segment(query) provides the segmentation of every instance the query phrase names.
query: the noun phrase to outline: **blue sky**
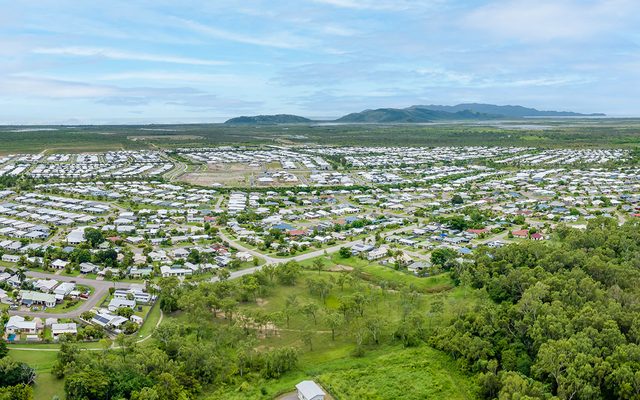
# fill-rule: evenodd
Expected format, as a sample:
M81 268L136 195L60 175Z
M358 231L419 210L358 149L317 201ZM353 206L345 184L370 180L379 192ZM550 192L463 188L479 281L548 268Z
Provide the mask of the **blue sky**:
M0 123L217 122L233 116L266 113L291 113L313 117L331 117L368 108L471 102L526 105L538 108L607 113L611 115L640 115L640 3L636 0L585 1L555 0L421 0L392 0L138 1L34 1L19 0L4 2L0 16Z

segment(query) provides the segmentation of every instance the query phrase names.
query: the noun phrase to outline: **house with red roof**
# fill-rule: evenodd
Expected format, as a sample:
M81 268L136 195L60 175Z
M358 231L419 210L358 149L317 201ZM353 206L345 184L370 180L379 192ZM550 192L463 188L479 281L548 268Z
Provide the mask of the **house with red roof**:
M513 231L512 234L514 237L521 238L528 238L529 236L529 230L525 229L521 230Z
M542 234L538 233L535 233L530 236L530 238L533 240L544 240L544 236Z
M287 232L288 235L292 237L299 237L307 235L307 231L306 230L294 229L296 230L291 230Z

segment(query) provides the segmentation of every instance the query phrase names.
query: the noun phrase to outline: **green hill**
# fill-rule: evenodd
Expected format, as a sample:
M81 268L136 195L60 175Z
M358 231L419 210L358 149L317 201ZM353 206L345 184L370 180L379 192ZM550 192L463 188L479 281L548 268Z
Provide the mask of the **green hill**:
M225 122L225 124L255 124L259 125L280 124L288 124L307 123L312 122L312 120L302 117L294 115L284 114L278 114L276 115L269 115L247 116L242 116L230 119Z

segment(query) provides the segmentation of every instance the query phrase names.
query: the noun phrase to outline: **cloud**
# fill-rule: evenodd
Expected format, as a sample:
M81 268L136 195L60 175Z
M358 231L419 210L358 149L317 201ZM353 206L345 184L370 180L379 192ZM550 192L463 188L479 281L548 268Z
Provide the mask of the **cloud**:
M588 39L628 21L631 9L638 8L631 0L588 1L566 0L501 0L489 3L472 11L462 18L462 26L476 30L483 31L495 36L507 39L514 39L525 42L560 40L579 40Z
M12 76L0 79L0 97L13 98L21 97L70 100L74 99L89 100L99 104L115 106L138 106L154 104L162 104L202 110L223 109L228 111L254 109L263 103L256 101L246 101L223 97L197 89L189 87L161 88L157 87L124 87L112 85L102 85L71 81L35 77Z
M396 0L398 1L372 0L311 0L314 2L329 5L340 8L354 9L359 10L397 11L403 11L418 6L423 6L429 3L428 1Z
M115 88L105 85L95 85L77 82L30 77L10 76L0 77L0 93L2 93L2 97L17 96L40 97L60 99L85 98L92 98L111 95L116 93Z
M216 27L204 24L191 20L176 17L175 19L183 27L202 34L219 39L246 44L258 46L279 48L286 49L296 49L305 48L315 45L315 41L286 32L279 32L257 36L238 33L226 30Z
M36 54L81 57L90 57L103 58L115 60L141 61L152 62L181 64L211 66L225 65L229 62L187 57L164 55L153 54L141 52L133 52L108 48L90 47L40 47L31 51Z

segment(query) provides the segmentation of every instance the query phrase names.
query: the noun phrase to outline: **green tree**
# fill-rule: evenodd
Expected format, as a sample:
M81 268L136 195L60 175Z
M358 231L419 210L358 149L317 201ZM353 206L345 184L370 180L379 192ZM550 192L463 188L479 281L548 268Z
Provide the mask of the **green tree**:
M65 392L67 400L106 400L110 399L110 382L108 378L103 372L94 370L92 371L83 371L70 374L65 381Z

